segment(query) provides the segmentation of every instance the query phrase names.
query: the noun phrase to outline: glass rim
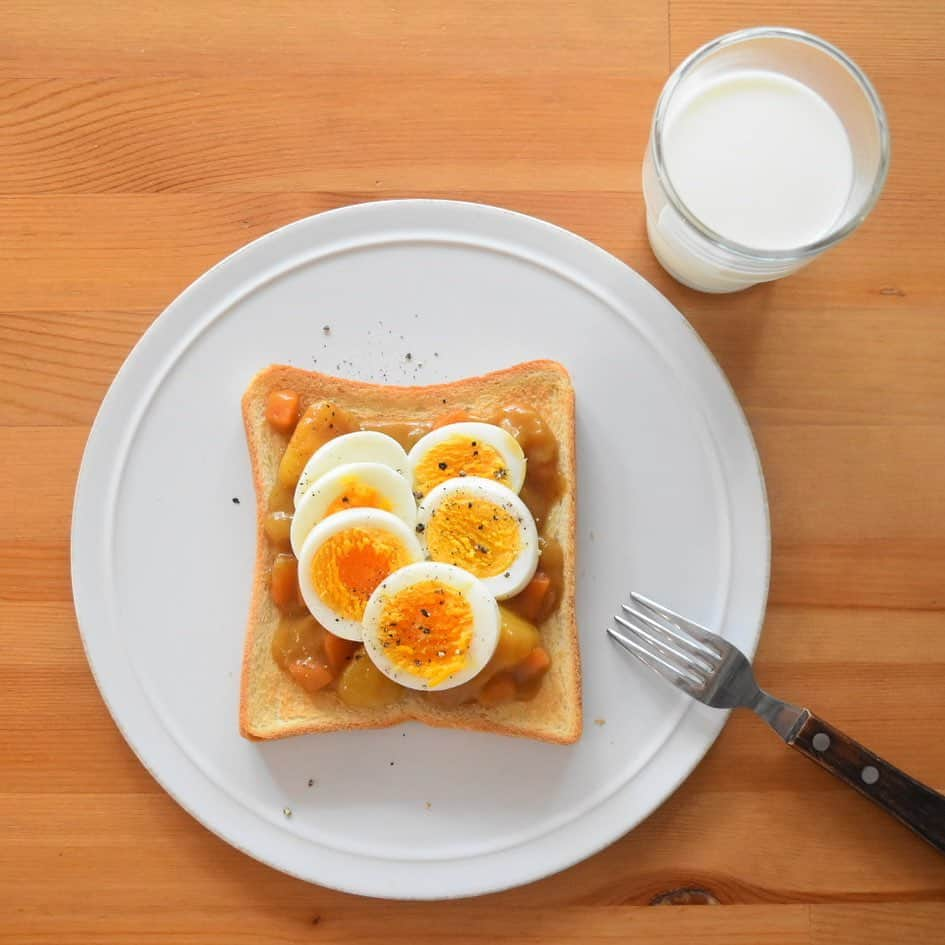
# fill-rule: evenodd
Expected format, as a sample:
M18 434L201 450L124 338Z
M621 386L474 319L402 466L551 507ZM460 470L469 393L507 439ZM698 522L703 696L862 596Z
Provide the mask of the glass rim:
M813 256L838 243L857 229L877 203L888 174L891 147L889 129L885 111L874 86L853 60L829 42L802 30L786 27L754 27L725 34L696 49L672 73L661 91L651 126L652 147L655 171L671 205L702 237L724 249L749 258L782 261ZM855 214L842 227L834 228L818 240L786 249L760 249L728 239L700 220L686 205L673 186L665 163L662 144L662 134L669 103L681 83L705 57L723 48L753 39L782 39L804 43L833 58L851 74L871 106L880 139L879 163L870 191Z

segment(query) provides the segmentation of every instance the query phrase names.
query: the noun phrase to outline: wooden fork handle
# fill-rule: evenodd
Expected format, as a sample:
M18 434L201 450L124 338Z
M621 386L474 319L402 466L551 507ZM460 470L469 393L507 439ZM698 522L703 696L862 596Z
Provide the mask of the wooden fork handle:
M876 755L814 714L810 713L796 732L787 739L789 744L884 809L941 852L945 853L945 796L924 785Z

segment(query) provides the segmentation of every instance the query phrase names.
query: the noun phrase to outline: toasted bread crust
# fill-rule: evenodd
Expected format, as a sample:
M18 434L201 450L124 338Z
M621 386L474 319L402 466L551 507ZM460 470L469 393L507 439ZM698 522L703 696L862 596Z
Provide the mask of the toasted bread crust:
M575 608L576 480L574 393L567 370L555 361L539 359L481 376L428 386L388 386L349 380L282 365L272 365L254 376L241 401L257 500L257 545L252 594L242 667L239 722L241 735L254 740L279 738L300 734L389 727L411 720L438 727L478 730L568 744L580 738L582 723L581 672ZM303 405L328 399L365 422L433 419L448 409L464 407L474 412L515 403L538 409L557 438L567 488L548 518L547 533L559 541L565 551L564 585L557 611L541 625L542 641L552 656L552 667L535 699L489 708L474 704L445 709L428 704L420 694L409 693L399 705L377 709L349 708L331 690L309 695L280 670L270 654L270 642L280 616L268 595L268 573L275 555L264 533L268 495L275 481L285 438L272 431L265 419L266 401L271 390L290 388L300 393Z

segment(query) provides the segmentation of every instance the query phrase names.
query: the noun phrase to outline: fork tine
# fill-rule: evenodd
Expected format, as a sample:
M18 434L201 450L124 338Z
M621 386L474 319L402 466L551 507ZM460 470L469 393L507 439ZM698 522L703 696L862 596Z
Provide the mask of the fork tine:
M707 674L712 672L712 666L705 658L693 653L682 645L674 645L674 642L667 641L666 636L671 636L671 640L681 639L673 635L656 635L645 628L616 614L613 619L622 626L640 637L650 645L651 649L656 648L662 652L677 659L685 666ZM653 625L645 616L622 604L622 609L640 622ZM663 628L656 626L660 632Z
M621 609L628 614L686 649L687 658L697 658L706 663L706 670L711 671L713 667L712 661L717 660L718 654L708 646L676 628L657 621L627 604L622 604Z
M610 636L639 661L671 683L681 687L688 691L694 688L701 688L704 684L702 680L684 669L673 664L639 643L630 636L612 627L607 627L607 632Z
M724 654L720 652L715 642L718 638L716 634L705 627L636 592L631 591L631 597L634 601L656 615L671 623L675 624L677 630L686 632L712 655L718 658L722 658ZM668 632L668 628L662 628Z

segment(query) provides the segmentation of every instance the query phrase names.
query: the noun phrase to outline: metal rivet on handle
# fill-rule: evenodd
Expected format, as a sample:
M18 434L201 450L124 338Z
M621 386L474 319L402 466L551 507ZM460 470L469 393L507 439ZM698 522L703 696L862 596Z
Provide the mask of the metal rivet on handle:
M830 747L830 737L826 733L820 732L813 736L812 743L814 749L819 752L824 752Z
M861 772L861 778L864 783L868 785L874 784L878 781L879 775L877 768L871 765L868 765L863 768Z

